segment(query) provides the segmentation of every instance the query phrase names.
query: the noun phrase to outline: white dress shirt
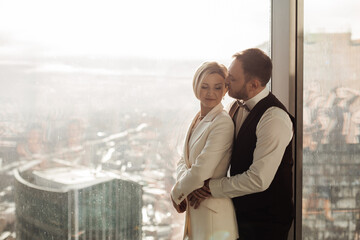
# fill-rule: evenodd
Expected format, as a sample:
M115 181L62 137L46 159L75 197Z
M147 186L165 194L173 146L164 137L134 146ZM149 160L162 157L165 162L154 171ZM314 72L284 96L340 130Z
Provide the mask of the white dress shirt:
M209 185L211 192L214 197L221 198L225 197L232 198L254 193L266 190L270 185L274 177L281 162L284 153L293 136L293 127L291 119L285 111L277 107L270 107L265 112L259 121L256 130L257 141L253 157L253 163L246 172L230 177L225 177L217 179L211 179ZM266 88L257 95L245 102L250 110L254 108L257 103L269 94L269 90ZM243 108L240 108L237 115L236 124L236 136L245 119L249 114L249 112ZM236 160L241 162L241 159Z

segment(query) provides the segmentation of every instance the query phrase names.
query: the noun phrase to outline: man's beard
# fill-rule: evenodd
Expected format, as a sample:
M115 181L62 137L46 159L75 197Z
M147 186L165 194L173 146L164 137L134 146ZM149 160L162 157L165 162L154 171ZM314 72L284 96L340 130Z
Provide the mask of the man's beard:
M230 96L230 97L241 100L248 100L248 95L246 91L246 87L244 86L237 92L231 92L233 93L228 95ZM228 92L230 93L230 91Z

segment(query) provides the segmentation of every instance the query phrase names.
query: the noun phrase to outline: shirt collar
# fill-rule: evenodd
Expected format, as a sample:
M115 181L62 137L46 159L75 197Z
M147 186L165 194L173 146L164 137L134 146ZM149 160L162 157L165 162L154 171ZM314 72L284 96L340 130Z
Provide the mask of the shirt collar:
M248 107L251 111L259 101L268 96L269 92L268 88L266 86L263 90L256 95L250 99L248 99L245 103Z

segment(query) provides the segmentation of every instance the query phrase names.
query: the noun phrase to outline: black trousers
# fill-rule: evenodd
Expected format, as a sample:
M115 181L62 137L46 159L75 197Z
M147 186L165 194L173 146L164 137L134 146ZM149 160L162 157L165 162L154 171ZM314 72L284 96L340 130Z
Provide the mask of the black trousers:
M292 223L286 224L267 222L238 222L239 240L287 240L288 238L288 234Z

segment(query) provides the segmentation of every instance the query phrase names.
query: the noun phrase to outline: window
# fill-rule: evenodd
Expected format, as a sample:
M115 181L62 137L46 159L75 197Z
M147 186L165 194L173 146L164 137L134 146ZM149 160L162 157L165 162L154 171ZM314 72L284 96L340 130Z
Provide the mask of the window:
M358 1L304 1L304 62L303 129L303 192L302 233L303 239L359 239L360 235L360 184L359 180L360 172L359 166L360 152L359 137L360 95L360 87L359 83L360 73L360 29L358 25L360 18L356 11L360 6Z
M165 0L145 1L77 1L16 0L0 2L0 102L1 106L0 121L0 239L27 237L34 239L51 237L84 239L120 237L131 239L178 239L182 234L183 215L177 214L172 208L168 194L174 182L175 164L182 149L183 140L187 126L199 108L198 103L192 92L192 77L199 65L205 61L215 60L228 66L233 53L251 47L260 47L270 54L270 35L271 1L262 1L262 5L248 1L169 1ZM15 221L18 227L15 231Z

